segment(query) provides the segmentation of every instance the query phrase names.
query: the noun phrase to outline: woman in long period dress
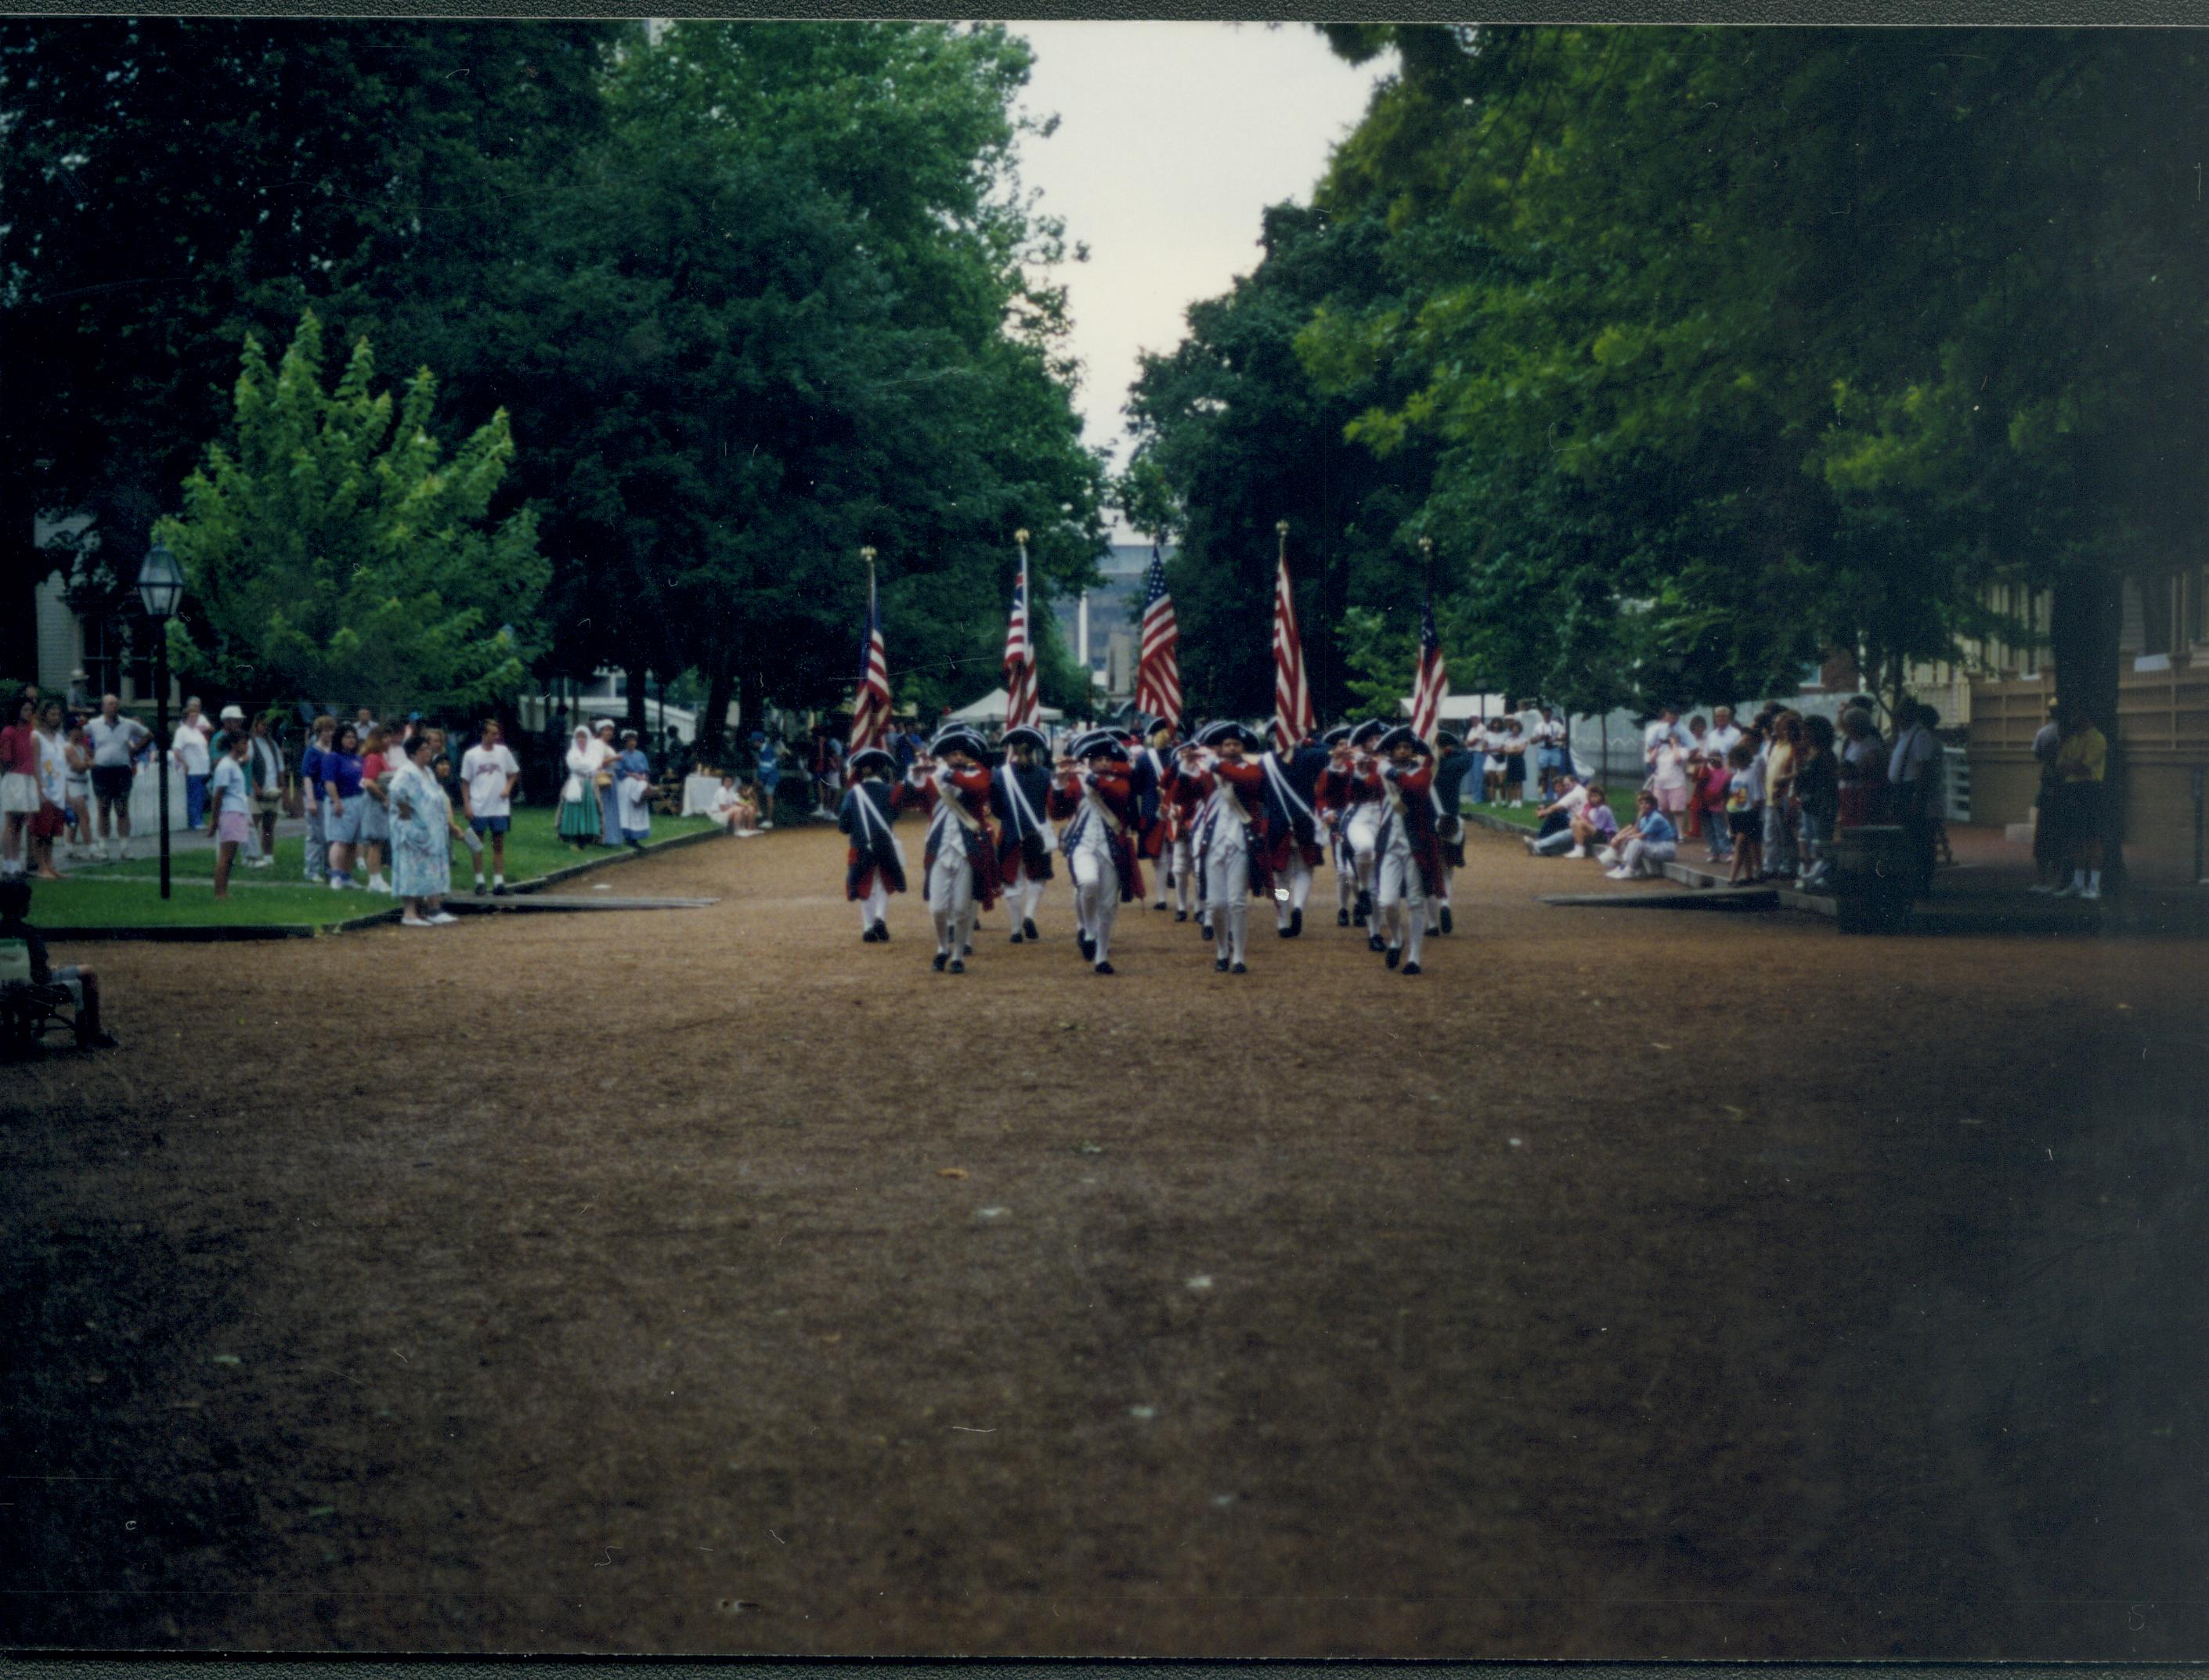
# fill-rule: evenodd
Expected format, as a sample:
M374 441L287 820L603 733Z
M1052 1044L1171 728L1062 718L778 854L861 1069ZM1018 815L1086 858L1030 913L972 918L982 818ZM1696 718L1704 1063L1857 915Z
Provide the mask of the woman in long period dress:
M394 891L406 906L402 925L414 927L448 924L457 919L442 909L442 901L450 885L451 827L449 798L430 768L434 742L424 733L409 742L404 759L393 772L388 792Z
M568 777L562 790L557 831L562 841L581 850L598 841L600 835L600 801L594 779L601 761L588 728L579 724L574 729L565 759Z

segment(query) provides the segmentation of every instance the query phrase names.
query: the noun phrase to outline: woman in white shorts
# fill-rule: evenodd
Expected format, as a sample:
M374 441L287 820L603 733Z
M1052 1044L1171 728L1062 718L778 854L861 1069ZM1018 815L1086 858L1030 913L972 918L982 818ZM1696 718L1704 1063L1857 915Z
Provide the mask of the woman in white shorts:
M39 753L35 725L35 704L27 693L12 704L11 713L0 726L0 873L15 874L22 870L28 823L39 811L41 801L38 777Z

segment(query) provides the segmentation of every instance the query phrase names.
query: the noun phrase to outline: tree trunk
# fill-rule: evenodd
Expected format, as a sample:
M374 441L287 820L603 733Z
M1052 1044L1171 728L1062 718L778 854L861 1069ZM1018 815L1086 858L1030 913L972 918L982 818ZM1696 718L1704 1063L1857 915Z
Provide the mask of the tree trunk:
M740 729L746 733L764 728L764 675L754 668L743 670L738 681Z
M626 667L626 727L638 731L641 739L645 738L647 727L647 692L649 673L646 667Z
M727 710L734 692L734 676L728 657L716 649L711 653L705 705L698 726L699 750L709 763L724 764L728 756Z

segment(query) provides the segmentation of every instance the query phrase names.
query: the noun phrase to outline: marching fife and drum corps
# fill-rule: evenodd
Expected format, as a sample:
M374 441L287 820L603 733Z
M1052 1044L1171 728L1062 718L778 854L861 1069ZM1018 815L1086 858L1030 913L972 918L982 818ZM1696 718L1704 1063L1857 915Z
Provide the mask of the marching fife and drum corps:
M1317 865L1330 859L1336 879L1338 927L1357 929L1389 970L1418 975L1427 935L1452 932L1448 877L1464 861L1455 779L1436 777L1437 749L1408 727L1371 722L1341 727L1282 751L1238 722L1214 722L1184 741L1169 721L1141 718L1134 730L1090 729L1054 746L1039 729L1013 728L995 749L971 729L945 729L901 777L890 753L873 749L853 755L839 823L848 841L846 896L858 907L864 943L889 940L888 902L909 884L899 818L914 812L927 821L920 879L935 936L934 969L964 974L981 916L1003 900L1011 945L1039 942L1043 892L1062 863L1072 892L1073 944L1098 975L1113 975L1113 934L1122 907L1146 903L1145 865L1156 878L1151 909L1195 924L1219 974L1248 974L1252 904L1272 904L1279 939L1302 937ZM1445 758L1462 750L1447 734L1437 738Z

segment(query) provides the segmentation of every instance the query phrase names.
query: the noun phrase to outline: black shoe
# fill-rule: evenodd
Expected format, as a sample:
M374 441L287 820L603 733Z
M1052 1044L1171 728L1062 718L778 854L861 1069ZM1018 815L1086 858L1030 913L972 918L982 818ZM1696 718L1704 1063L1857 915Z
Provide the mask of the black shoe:
M1244 975L1248 973L1247 965L1239 961L1231 964L1230 973L1236 975Z
M1277 937L1285 939L1292 937L1291 926L1286 922L1279 922L1277 926Z
M503 883L494 884L491 889L491 897L503 897L508 895L509 890Z
M1346 909L1338 909L1337 925L1341 927L1348 927L1351 924L1350 913Z
M1371 916L1373 906L1370 893L1361 889L1357 897L1353 916L1360 924L1368 921Z
M1177 909L1174 919L1177 922L1186 922L1189 918L1188 910L1183 909Z
M1292 909L1289 936L1292 938L1300 937L1303 928L1303 912L1301 908Z
M1208 922L1199 921L1198 930L1201 939L1208 943L1212 942L1214 937L1213 927Z
M875 925L874 932L877 942L886 943L890 941L890 933L885 921L877 921Z
M1016 945L1023 943L1023 933L1016 929L1010 933L1009 943Z
M1399 948L1393 945L1387 947L1385 954L1385 963L1387 969L1395 969L1399 965L1401 956Z
M1224 952L1215 957L1215 972L1226 973L1229 967L1229 959Z
M876 929L870 926L863 932L862 938L862 943L873 943L877 942L877 934Z
M1454 919L1451 909L1446 905L1440 911L1440 928L1442 934L1448 935L1454 933Z
M1099 961L1095 963L1094 971L1098 975L1112 975L1116 971L1109 961Z
M1170 907L1167 901L1161 900L1153 904L1152 908L1155 911L1165 911Z
M1030 941L1039 940L1039 934L1032 920L1024 918L1021 926L1021 931L1026 939Z
M939 973L944 971L949 960L948 952L940 950L935 954L932 963L933 969Z
M965 970L965 965L963 960L954 957L948 963L948 972L954 974L963 974Z
M1377 933L1369 933L1368 950L1377 953L1387 949L1385 940Z
M1401 972L1407 976L1418 975L1422 971L1420 965L1415 962L1407 962L1403 965Z
M1096 954L1096 945L1094 940L1086 933L1078 934L1078 945L1084 960L1094 960Z

